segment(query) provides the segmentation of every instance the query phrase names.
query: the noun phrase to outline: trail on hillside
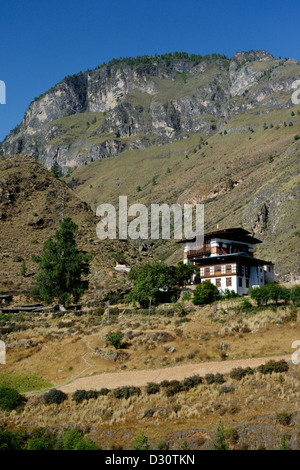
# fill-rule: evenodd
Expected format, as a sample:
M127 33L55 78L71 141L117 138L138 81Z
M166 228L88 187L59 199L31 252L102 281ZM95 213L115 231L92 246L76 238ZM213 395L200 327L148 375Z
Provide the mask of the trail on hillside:
M256 358L252 358L224 361L214 361L208 362L183 364L179 366L159 368L160 369L147 369L141 370L121 371L109 373L104 373L86 377L76 378L67 384L64 384L58 388L66 393L71 393L79 389L84 390L98 390L105 387L110 389L128 385L133 386L146 386L148 382L154 382L158 383L164 380L182 380L187 377L197 374L203 376L209 373L220 373L224 374L228 373L233 369L239 367L256 367L271 360L279 360L284 359L287 361L291 361L291 355L280 355L276 356L271 356Z

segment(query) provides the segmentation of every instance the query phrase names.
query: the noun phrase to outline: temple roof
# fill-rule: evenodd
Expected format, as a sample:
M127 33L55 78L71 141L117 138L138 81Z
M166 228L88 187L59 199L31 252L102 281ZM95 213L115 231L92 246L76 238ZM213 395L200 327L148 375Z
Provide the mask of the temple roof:
M208 232L204 234L204 242L211 239L216 238L241 242L252 244L262 243L260 240L252 236L250 232L242 228L227 228L229 229L217 230L219 231ZM196 236L190 239L181 240L177 243L196 242Z

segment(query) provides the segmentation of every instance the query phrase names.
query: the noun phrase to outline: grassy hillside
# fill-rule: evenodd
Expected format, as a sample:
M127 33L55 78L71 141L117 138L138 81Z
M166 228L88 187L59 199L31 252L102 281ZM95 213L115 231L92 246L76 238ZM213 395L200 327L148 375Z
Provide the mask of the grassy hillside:
M257 248L256 255L274 261L276 265L276 272L283 279L290 280L290 274L299 275L299 255L296 250L299 245L299 194L300 190L299 171L300 140L295 140L295 136L300 135L300 105L292 110L275 110L266 114L258 114L250 112L237 116L224 123L222 132L208 138L200 134L195 134L185 139L161 146L153 145L143 150L128 150L115 157L91 163L78 169L65 179L67 183L75 187L75 192L95 210L100 203L107 202L117 205L119 195L128 195L129 204L140 201L148 206L153 203L205 203L205 223L206 229L226 228L232 226L242 226L253 231L256 236L265 242ZM172 242L162 241L154 244L153 252L160 258L173 262L182 258L182 248Z
M110 289L117 290L125 289L128 284L125 275L114 270L117 261L120 257L126 260L130 266L140 262L143 257L127 242L111 241L99 241L96 235L97 220L88 205L60 180L56 178L33 158L20 155L15 157L0 160L0 176L1 190L0 209L1 213L0 224L0 247L1 269L0 290L28 293L34 282L34 276L37 272L37 265L31 259L32 255L37 255L41 254L44 242L58 229L62 215L63 199L64 201L64 215L73 219L78 226L77 242L79 247L93 254L93 258L91 262L90 287L87 297L100 298ZM27 271L25 277L20 273L23 260L26 265Z

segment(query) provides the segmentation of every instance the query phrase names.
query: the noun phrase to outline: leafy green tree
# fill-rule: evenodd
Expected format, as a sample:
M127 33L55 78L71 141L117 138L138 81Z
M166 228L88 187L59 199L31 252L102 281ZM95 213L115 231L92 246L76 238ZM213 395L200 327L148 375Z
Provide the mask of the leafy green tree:
M299 305L300 303L300 287L299 285L294 287L290 290L290 299L295 305Z
M0 408L6 411L11 411L17 408L22 402L22 395L20 395L18 391L13 388L4 386L0 388Z
M252 286L249 290L249 294L250 298L256 301L258 307L259 306L263 303L267 306L268 301L270 297L269 294L268 290L264 287L266 286L261 286L263 287L258 287L252 288Z
M225 438L225 431L222 422L220 422L214 435L213 447L213 450L229 450L229 447L227 442Z
M81 278L89 273L89 262L91 255L83 251L79 251L76 246L75 235L77 230L77 226L70 218L66 218L60 222L60 227L55 233L54 238L49 238L44 244L42 257L33 257L34 261L39 263L40 272L36 278L36 285L40 298L49 304L54 299L58 299L60 305L64 306L70 303L71 297L76 303L88 287L88 281Z
M143 306L148 306L151 298L152 303L156 303L159 299L163 291L167 292L173 289L176 283L174 276L173 270L163 263L154 262L152 263L146 263L137 268L131 270L129 274L130 279L134 282L134 286L130 294L130 299L139 303Z
M106 339L108 343L115 347L115 349L119 349L122 342L122 340L124 336L124 334L120 332L112 332L108 334Z
M285 287L275 283L269 283L264 286L269 293L269 296L271 300L275 301L277 307L279 299L280 300L287 300L289 296L289 292L288 291Z
M219 296L220 295L217 287L208 280L201 282L196 288L194 293L193 302L196 305L201 305L210 303L216 300Z
M189 264L184 264L183 262L179 262L178 265L175 270L175 278L178 285L182 286L186 284L191 278L193 274L199 274L199 270L195 265Z

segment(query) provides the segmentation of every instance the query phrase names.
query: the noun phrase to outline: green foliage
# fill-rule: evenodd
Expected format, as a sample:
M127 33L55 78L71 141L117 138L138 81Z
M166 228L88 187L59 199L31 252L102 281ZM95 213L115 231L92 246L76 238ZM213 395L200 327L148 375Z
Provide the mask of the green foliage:
M294 140L296 141L300 139L300 135L298 134L294 136Z
M21 433L19 433L21 432L1 430L0 428L0 451L5 450L22 450L23 448L23 437Z
M225 431L222 422L220 422L214 435L214 439L212 449L215 450L229 450L229 447L225 437Z
M183 286L192 278L193 274L197 274L199 273L199 269L194 265L190 264L184 264L183 262L179 262L175 270L175 278L176 282L179 286Z
M0 387L0 408L5 411L9 411L9 412L17 408L21 404L23 400L21 395L20 395L18 391L13 388L9 387Z
M290 299L293 303L295 305L300 305L300 287L299 285L294 287L290 290Z
M157 445L157 450L170 450L170 448L169 443L165 442L159 442Z
M190 450L190 448L187 442L188 441L184 441L181 447L181 450Z
M288 426L291 424L292 418L292 414L285 412L278 412L276 415L276 423L277 423L284 426Z
M141 187L139 184L136 188L136 191L139 192L141 191Z
M244 369L241 367L233 369L230 373L230 378L240 381L243 378L248 375L251 375L255 372L249 367L248 367Z
M55 178L60 178L63 174L61 170L58 165L53 165L51 168L51 172Z
M49 404L55 404L59 405L60 404L67 399L67 395L63 392L60 390L55 389L51 389L43 395L43 399L44 403Z
M164 296L161 294L171 292L175 285L174 275L172 269L167 266L163 263L154 262L152 263L147 263L143 264L138 268L133 268L129 274L129 278L134 282L134 286L128 298L132 301L139 302L143 308L148 306L151 297L153 305L156 302Z
M257 367L257 371L263 374L263 375L275 373L280 373L287 372L289 369L288 363L284 360L277 361L271 360L264 364Z
M287 300L290 294L288 289L276 283L269 283L257 288L249 288L249 294L252 299L256 301L258 306L264 303L267 306L269 300L275 301L277 307L279 300Z
M106 338L107 342L117 349L119 349L123 339L124 335L122 332L110 332L107 336Z
M116 59L115 58L111 60L106 64L105 63L99 66L99 68L107 66L112 66L121 64L125 64L131 67L135 67L144 65L159 64L163 64L167 66L171 65L171 64L180 60L186 60L192 62L193 66L197 65L204 61L208 61L221 59L228 60L227 56L214 53L210 55L206 55L202 56L197 54L189 54L185 52L176 52L172 52L158 55L157 53L153 56L148 55L133 57L128 57Z
M291 448L289 442L290 436L289 436L286 434L282 434L280 437L280 445L279 450L291 450Z
M196 288L194 294L193 303L196 305L201 305L211 303L216 300L219 296L219 292L217 287L214 285L208 280L200 283Z
M84 401L84 400L88 400L98 398L99 394L98 392L93 390L89 391L83 390L76 390L73 394L72 400L76 402L76 403L80 403Z
M77 229L77 225L69 218L65 218L60 224L60 228L55 233L54 240L50 237L44 244L42 257L33 257L34 261L39 263L40 272L36 278L36 285L39 290L39 297L49 304L53 299L58 298L60 303L65 305L70 303L71 297L76 303L88 287L88 280L82 280L82 275L87 275L89 271L89 261L92 256L83 251L79 251L76 246L75 236Z
M151 382L147 384L146 389L146 393L149 395L159 393L160 389L160 386L158 384Z
M99 447L90 439L84 438L81 432L73 429L69 429L64 432L62 440L63 442L63 450L99 450Z
M222 374L218 373L216 374L212 374L210 373L205 375L205 379L207 384L211 384L215 383L218 384L222 384L226 381L225 380Z
M141 434L137 436L135 440L136 442L134 446L133 445L132 450L150 450L150 445L148 441L148 437L143 433L145 432L141 432Z
M127 399L131 397L132 396L140 396L141 392L141 391L139 387L129 386L123 386L125 387L120 387L114 390L113 391L113 396L116 398L120 399L124 398Z

